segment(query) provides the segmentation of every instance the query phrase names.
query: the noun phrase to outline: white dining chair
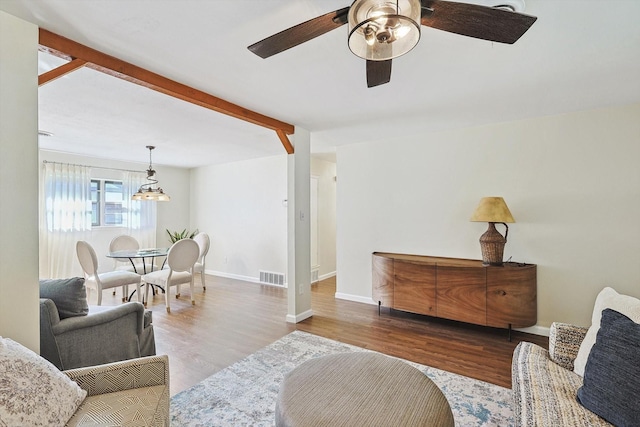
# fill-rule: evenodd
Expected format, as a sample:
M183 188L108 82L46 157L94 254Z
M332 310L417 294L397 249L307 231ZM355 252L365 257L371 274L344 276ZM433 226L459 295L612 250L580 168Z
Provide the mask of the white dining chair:
M139 243L134 237L127 235L119 235L112 239L109 245L109 252L113 252L125 250L130 251L135 251L139 250ZM137 260L133 262L129 259L119 258L114 258L114 270L125 270L140 274L145 271L143 262ZM124 293L128 295L128 287L125 286ZM123 301L126 299L123 295Z
M124 270L116 270L103 273L98 273L98 261L95 251L91 245L85 241L78 241L76 245L76 250L77 256L83 270L87 287L94 287L97 292L97 305L101 305L102 299L102 291L105 289L122 287L123 291L123 297L126 298L125 289L129 285L136 285L136 290L138 301L141 301L141 294L140 290L141 276L133 272Z
M190 284L191 298L192 305L195 305L194 292L194 279L193 268L198 258L200 251L198 244L193 239L182 239L173 244L169 250L167 256L167 268L159 270L143 275L142 279L145 284L145 300L148 300L148 290L151 285L162 287L165 291L165 301L167 313L170 313L170 287L188 283ZM179 295L180 294L176 294L176 299Z
M198 245L200 250L198 259L194 266L194 273L200 273L201 282L204 290L206 290L205 273L205 259L210 247L210 240L209 235L203 232L198 233L193 239Z
M134 237L127 235L119 235L112 239L109 245L109 252L124 251L122 250L135 251L139 250L139 243ZM132 263L129 259L118 258L114 258L114 270L124 270L141 273L143 271L141 262Z

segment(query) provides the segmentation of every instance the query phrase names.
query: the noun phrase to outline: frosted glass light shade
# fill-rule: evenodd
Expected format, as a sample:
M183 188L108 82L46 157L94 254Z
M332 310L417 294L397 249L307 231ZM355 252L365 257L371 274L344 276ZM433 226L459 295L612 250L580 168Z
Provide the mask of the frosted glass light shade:
M145 189L141 188L132 196L132 200L136 200L159 201L170 201L170 196L164 193L162 189L158 189L148 188Z
M382 61L398 57L410 51L418 42L420 38L421 5L420 0L400 0L394 1L372 0L356 0L350 8L348 17L349 27L349 37L348 42L350 50L356 55L364 59L375 61Z

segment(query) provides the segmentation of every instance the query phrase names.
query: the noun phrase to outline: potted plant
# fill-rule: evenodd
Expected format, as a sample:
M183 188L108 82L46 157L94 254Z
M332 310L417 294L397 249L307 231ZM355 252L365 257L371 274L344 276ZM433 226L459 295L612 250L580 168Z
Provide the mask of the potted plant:
M198 229L192 232L187 231L187 229L185 229L180 232L176 231L172 232L170 230L166 229L167 234L168 233L171 243L173 244L180 240L187 238L192 239L197 233L198 235Z

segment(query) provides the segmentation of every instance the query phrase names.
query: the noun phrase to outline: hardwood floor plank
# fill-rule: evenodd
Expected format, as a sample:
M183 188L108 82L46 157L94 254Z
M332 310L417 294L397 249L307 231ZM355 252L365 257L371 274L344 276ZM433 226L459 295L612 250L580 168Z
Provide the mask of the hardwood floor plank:
M287 312L286 289L213 276L206 276L207 291L197 284L194 289L196 305L191 306L189 288L182 286L180 298L176 299L172 288L171 313L166 313L163 293L151 297L147 307L153 311L153 321L156 339L157 354L169 354L171 378L171 395L190 387L218 371L244 358L296 329L460 374L507 387L511 387L511 358L514 348L520 340L532 341L548 349L548 338L514 331L513 340L509 343L506 330L489 328L386 309L378 316L378 306L335 299L336 286L335 277L312 285L312 303L313 317L294 325L285 322ZM120 303L120 291L116 297L105 290L103 298L103 305L115 305Z

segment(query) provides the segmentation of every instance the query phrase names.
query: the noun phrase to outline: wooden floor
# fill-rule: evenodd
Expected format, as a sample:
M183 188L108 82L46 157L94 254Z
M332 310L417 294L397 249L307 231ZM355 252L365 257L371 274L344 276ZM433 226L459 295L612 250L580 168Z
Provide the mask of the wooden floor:
M514 331L512 342L508 341L506 331L410 314L383 308L379 317L377 306L335 299L335 277L312 285L312 317L294 326L285 322L287 308L286 289L207 275L207 289L205 293L197 279L195 290L196 306L191 306L188 287L183 287L181 297L176 300L172 289L171 314L166 313L163 294L157 295L149 301L148 308L152 310L156 341L157 354L169 354L171 390L172 395L195 384L296 329L460 374L507 387L511 387L511 354L520 340L532 341L548 348L548 338ZM105 290L103 305L118 304L120 295L114 297Z

